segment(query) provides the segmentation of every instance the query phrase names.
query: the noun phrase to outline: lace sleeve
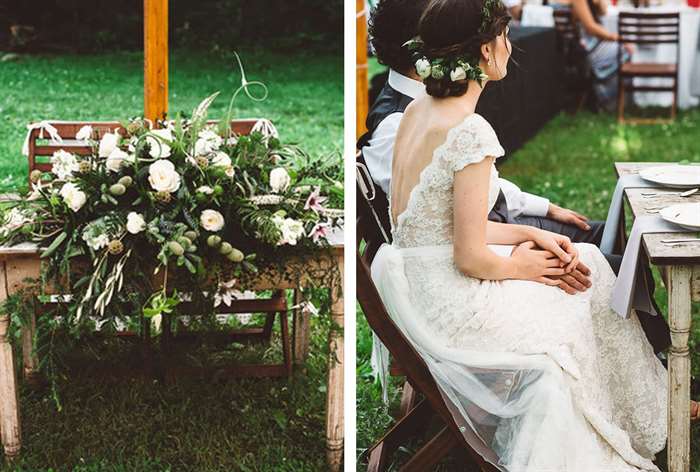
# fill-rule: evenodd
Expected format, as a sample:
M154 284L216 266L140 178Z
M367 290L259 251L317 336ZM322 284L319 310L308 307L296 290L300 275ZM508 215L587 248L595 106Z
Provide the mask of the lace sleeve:
M497 158L503 156L505 153L493 129L485 119L479 115L473 113L459 125L451 129L444 144L439 149L440 156L453 172L458 172L469 164L478 163L488 156Z

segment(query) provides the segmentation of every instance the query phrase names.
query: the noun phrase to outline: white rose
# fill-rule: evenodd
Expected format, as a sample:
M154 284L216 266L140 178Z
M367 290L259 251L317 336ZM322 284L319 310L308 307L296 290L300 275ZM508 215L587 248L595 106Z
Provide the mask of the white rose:
M284 192L288 188L291 183L291 178L288 173L286 169L282 167L279 167L272 170L269 177L270 183L271 188L274 193L279 193Z
M196 192L204 194L209 195L213 194L213 190L211 187L207 186L202 186L198 188L197 188Z
M415 64L416 71L421 79L425 79L431 75L431 63L426 58L422 58L417 60Z
M121 169L125 161L130 161L131 159L129 155L125 152L118 148L115 148L110 154L106 160L105 164L108 169L113 172L119 172Z
M173 163L164 159L160 159L149 166L149 182L153 189L157 191L164 191L172 193L178 190L180 186L181 178L177 172Z
M199 132L198 139L195 143L195 156L203 156L217 151L223 142L223 139L216 132L206 129Z
M79 211L86 202L87 200L86 194L82 191L72 182L69 182L64 184L59 193L63 198L65 203L75 212Z
M91 137L93 132L93 128L89 125L84 125L86 126L81 127L79 131L76 134L75 139L81 141L88 141Z
M107 158L117 146L120 138L119 134L115 133L105 133L102 138L99 144L98 152L98 156L103 158Z
M223 228L225 223L223 215L219 212L215 210L208 209L203 211L200 218L200 222L203 228L208 231L213 232L218 232Z
M212 166L219 167L230 167L232 163L231 158L225 153L219 150L211 162Z
M51 158L52 168L52 173L56 175L61 180L65 180L69 178L79 169L79 165L76 156L64 150L59 150L54 152Z
M458 81L466 79L466 73L465 69L460 66L459 66L450 72L450 75L451 81L455 82Z
M149 145L149 152L150 156L157 159L170 157L171 151L170 144L174 139L171 130L167 128L165 129L159 129L150 131L146 137L146 141Z
M126 228L129 233L134 234L138 234L146 228L146 224L144 219L142 215L138 213L134 212L130 212L127 216L127 221Z

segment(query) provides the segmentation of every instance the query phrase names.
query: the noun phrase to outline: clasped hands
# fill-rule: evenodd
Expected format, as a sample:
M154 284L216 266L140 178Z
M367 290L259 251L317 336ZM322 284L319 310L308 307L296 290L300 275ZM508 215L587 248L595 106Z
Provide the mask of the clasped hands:
M580 261L578 252L575 246L568 237L555 233L543 230L537 230L532 232L532 238L516 246L511 256L516 262L520 270L519 278L558 287L571 295L585 291L592 285L589 277L591 273L590 269Z

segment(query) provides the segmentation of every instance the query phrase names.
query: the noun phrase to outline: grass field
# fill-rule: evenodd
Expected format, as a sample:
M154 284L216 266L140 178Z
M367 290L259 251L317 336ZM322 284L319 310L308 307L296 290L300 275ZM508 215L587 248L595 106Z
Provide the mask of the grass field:
M616 180L612 164L617 161L656 161L671 162L685 160L700 162L700 109L682 112L674 125L642 126L620 126L611 116L580 113L576 116L560 115L553 120L521 149L510 156L500 169L501 176L510 179L526 191L548 197L554 202L581 212L594 219L604 219ZM360 309L358 309L357 378L358 439L359 471L366 460L365 451L385 430L392 421L391 416L397 409L401 391L399 379L394 379L390 393L391 406L387 409L382 403L380 389L370 376L371 335ZM700 355L695 348L700 342L700 307L696 304L693 309L694 327L691 339L691 351L693 362L693 398L700 399ZM696 427L691 442L693 471L700 471L700 429ZM667 291L657 282L657 300L665 310ZM464 471L459 466L447 462L440 467L442 471ZM399 462L407 455L399 453ZM658 462L665 468L665 458Z
M15 467L0 466L1 472L18 471L134 472L149 471L325 471L325 406L328 322L323 316L312 320L311 353L303 372L299 369L292 380L249 380L181 379L169 383L137 376L111 374L118 371L140 372L141 359L135 346L114 341L80 340L78 348L62 353L56 378L60 410L48 386L35 389L21 386L23 457ZM26 159L20 152L28 122L43 120L115 120L140 115L142 108L142 55L136 52L91 56L51 56L25 57L18 61L0 63L0 193L15 192L26 184ZM271 91L267 102L254 103L242 97L236 102L236 117L267 117L275 122L284 140L299 143L310 152L339 159L342 147L343 109L342 57L301 51L296 57L247 49L241 53L249 80L262 80ZM218 90L223 93L210 109L210 118L220 118L241 78L231 58L174 51L170 59L170 112L191 111L203 98ZM271 347L249 348L233 345L217 356L256 360L280 360L277 336ZM209 360L201 350L177 353L169 362L200 364Z

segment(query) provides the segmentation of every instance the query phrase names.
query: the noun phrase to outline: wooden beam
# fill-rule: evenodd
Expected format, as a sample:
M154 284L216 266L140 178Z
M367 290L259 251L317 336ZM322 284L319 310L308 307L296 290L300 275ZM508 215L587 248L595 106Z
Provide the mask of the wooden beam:
M154 122L158 119L165 119L168 109L168 0L144 0L144 116Z
M367 13L364 0L356 0L356 9L357 13L356 28L356 131L356 137L359 138L366 130L365 122L369 109L368 74L367 45Z

